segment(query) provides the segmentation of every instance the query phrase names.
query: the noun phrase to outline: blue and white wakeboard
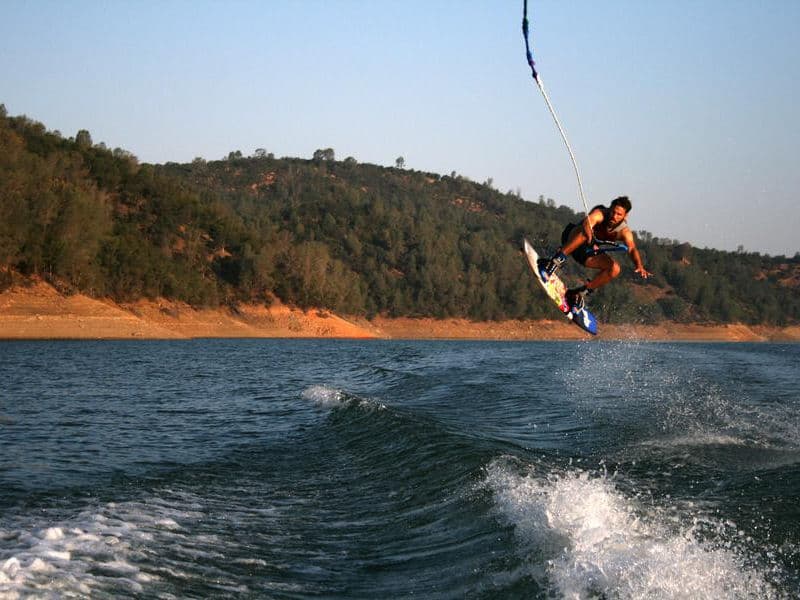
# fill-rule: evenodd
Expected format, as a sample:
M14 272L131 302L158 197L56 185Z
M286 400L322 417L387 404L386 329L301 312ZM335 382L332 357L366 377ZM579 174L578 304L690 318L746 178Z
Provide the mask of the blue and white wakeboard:
M586 308L578 309L569 306L565 299L566 287L562 280L555 273L549 276L538 268L539 255L525 238L523 246L527 261L534 274L536 279L543 288L549 297L566 317L583 330L593 335L597 335L597 321L593 314Z

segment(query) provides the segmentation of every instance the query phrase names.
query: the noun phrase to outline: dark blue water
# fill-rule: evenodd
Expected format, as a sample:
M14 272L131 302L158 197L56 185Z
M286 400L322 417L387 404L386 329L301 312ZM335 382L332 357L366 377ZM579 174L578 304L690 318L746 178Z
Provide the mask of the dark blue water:
M0 342L0 597L273 598L788 598L800 596L800 345L731 344L382 342L209 340L185 342Z

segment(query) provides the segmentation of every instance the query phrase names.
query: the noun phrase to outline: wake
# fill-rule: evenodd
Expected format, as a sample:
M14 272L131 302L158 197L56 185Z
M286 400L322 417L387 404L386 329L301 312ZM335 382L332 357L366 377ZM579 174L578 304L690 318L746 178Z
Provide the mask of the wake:
M645 505L636 497L629 497L620 492L609 478L592 475L580 469L542 476L520 470L519 462L504 457L495 461L488 468L484 484L492 493L497 518L513 527L521 548L531 559L530 574L543 580L539 582L560 596L571 598L611 597L629 599L661 599L778 598L782 597L765 577L765 570L754 565L733 525L688 515L688 526L655 507Z

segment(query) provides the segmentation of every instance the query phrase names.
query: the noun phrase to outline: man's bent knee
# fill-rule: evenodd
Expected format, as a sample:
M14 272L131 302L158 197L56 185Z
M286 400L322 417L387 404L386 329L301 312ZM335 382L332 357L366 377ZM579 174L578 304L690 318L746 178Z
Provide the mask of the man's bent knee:
M575 251L575 250L589 241L581 229L582 228L576 226L572 229L564 242L562 251L566 254L570 254Z

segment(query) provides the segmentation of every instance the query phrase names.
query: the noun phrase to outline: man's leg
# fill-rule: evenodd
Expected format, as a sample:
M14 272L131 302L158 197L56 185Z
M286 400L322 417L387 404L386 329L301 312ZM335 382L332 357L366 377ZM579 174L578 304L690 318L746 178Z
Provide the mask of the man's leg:
M600 271L595 277L586 284L586 288L590 290L595 290L607 284L615 278L621 273L621 269L618 263L605 254L601 254L587 258L585 264L588 268L596 269Z
M582 227L579 225L574 227L570 233L566 243L561 249L560 252L568 256L574 252L578 248L583 245L588 244L589 241L583 231Z
M580 247L589 241L586 237L580 225L573 226L565 242L550 259L540 259L540 270L545 272L548 277L557 271L563 264L568 256Z
M568 290L565 296L568 305L579 310L585 306L585 302L586 296L595 290L605 285L618 276L621 271L619 264L608 256L603 254L587 257L584 266L601 271L595 277L584 285Z

